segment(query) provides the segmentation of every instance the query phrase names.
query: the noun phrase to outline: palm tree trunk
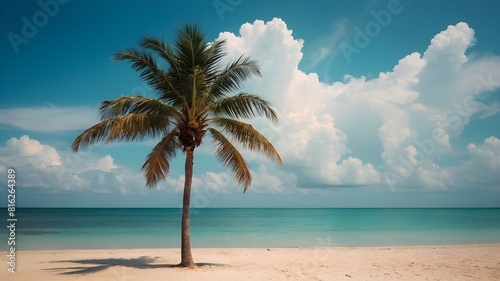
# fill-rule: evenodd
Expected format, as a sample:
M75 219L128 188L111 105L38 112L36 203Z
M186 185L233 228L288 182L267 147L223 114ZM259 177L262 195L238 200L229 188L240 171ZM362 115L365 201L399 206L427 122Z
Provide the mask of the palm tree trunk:
M195 148L189 147L186 150L185 175L185 180L183 198L182 222L181 225L181 261L180 266L189 267L195 266L192 256L191 252L190 235L190 204L191 190L193 171L194 149Z

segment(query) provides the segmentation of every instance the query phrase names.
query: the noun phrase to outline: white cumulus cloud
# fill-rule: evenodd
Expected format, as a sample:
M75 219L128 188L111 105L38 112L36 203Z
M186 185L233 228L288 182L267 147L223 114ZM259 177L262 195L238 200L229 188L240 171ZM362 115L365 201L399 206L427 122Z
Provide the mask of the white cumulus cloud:
M460 136L472 117L477 114L483 118L497 114L500 108L497 103L487 103L484 95L492 92L500 87L500 57L494 55L469 57L466 52L475 43L474 30L465 23L451 25L432 39L428 48L423 54L415 52L404 57L390 71L382 72L374 79L346 75L344 80L328 84L321 82L317 73L305 73L297 67L303 55L301 51L304 41L296 38L283 20L276 18L266 23L260 20L242 25L239 35L227 32L221 33L218 38L227 40L230 55L234 59L243 52L259 62L264 77L252 81L245 86L245 90L261 95L272 102L279 114L281 122L278 127L273 127L262 120L251 121L253 125L267 136L281 153L286 169L295 176L297 187L367 185L371 186L386 185L402 188L446 189L455 183L454 173L449 169L456 166L438 165L435 159L453 154L457 148L453 148L450 140ZM365 146L381 149L378 159L365 160L363 155L352 150L350 143L359 142L362 136Z
M68 150L59 151L53 147L25 135L18 138L10 138L5 145L0 147L0 167L13 167L19 175L19 187L24 188L36 188L48 193L81 192L83 191L108 193L118 189L123 193L132 193L132 190L145 186L142 175L121 168L114 164L113 158L109 155L100 158L96 155L89 153L75 154Z
M483 144L475 145L477 144L472 143L467 146L467 150L470 156L471 160L463 165L459 171L461 176L467 175L470 178L467 180L475 185L484 185L488 187L493 187L497 186L500 180L499 170L500 172L500 139L492 136L484 140Z
M107 155L100 159L97 165L97 169L105 172L109 172L118 167L114 164L114 162L113 158L109 155Z

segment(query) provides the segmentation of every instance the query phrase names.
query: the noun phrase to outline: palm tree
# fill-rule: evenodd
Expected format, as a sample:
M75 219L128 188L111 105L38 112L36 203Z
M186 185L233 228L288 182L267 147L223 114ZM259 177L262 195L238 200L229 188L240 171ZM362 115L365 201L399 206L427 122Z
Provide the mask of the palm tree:
M157 100L137 95L120 97L111 101L104 101L100 107L101 122L83 131L73 142L72 149L76 153L80 147L84 147L100 141L129 141L142 140L146 137L161 138L149 154L142 168L146 178L146 184L150 187L165 179L170 169L169 163L179 149L185 154L185 176L181 231L181 259L180 266L190 267L195 265L192 257L190 243L190 201L193 167L194 151L201 143L207 132L215 146L215 153L219 161L225 166L231 169L238 182L242 184L245 192L251 183L252 177L248 164L233 143L238 142L244 148L262 153L273 161L283 164L281 158L271 143L249 124L240 120L263 116L277 124L278 118L270 103L256 95L240 92L234 95L241 87L243 81L253 76L261 76L257 63L243 56L224 66L220 64L225 55L225 40L218 40L209 44L197 26L186 25L177 30L177 37L174 44L167 44L158 38L142 37L138 47L128 48L116 54L113 59L119 61L125 60L131 62L133 68L157 92Z

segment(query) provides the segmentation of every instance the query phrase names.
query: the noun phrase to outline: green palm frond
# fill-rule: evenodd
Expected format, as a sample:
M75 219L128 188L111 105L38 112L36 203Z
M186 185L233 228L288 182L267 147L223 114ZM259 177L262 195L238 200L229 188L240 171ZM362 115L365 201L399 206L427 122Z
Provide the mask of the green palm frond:
M167 78L164 74L158 67L155 60L154 56L145 50L133 47L135 48L126 48L124 52L118 52L113 56L113 60L117 61L128 60L132 62L132 68L140 73L140 77L146 81L157 89L162 89L164 81L166 83Z
M118 53L114 55L113 59L119 61L124 60L128 60L132 62L132 68L140 73L140 77L144 80L156 90L159 92L162 97L167 97L165 101L174 106L181 106L186 103L181 92L179 92L179 88L174 79L170 77L163 71L159 68L155 60L155 57L150 53L143 49L135 48L128 48L122 53Z
M170 133L166 134L163 138L153 149L149 154L144 164L141 169L144 171L147 183L148 186L152 186L162 180L164 180L169 171L169 163L170 159L174 158L176 154L177 149L179 149L180 145L176 137L178 132L176 130L172 130Z
M160 98L170 104L179 106L183 105L185 106L187 101L185 99L183 86L185 75L183 72L182 66L180 64L180 60L172 49L172 47L167 44L160 39L146 36L141 38L140 47L153 51L157 54L167 62L170 68L167 73L167 77L169 78L169 87L172 87L178 89L177 91L168 91L160 92Z
M256 130L249 124L237 120L226 118L215 118L211 120L221 128L223 132L228 134L234 139L243 145L243 147L250 150L259 152L263 154L272 160L282 165L282 160L278 153L272 144L261 134Z
M105 101L101 103L99 110L101 114L101 120L105 120L114 117L128 114L129 113L142 113L152 115L162 115L167 117L172 116L180 117L177 111L169 105L165 104L158 100L152 99L137 95L132 96L125 96L115 99L111 101Z
M205 70L205 74L208 78L211 81L216 78L216 74L219 73L221 59L226 55L225 48L226 40L217 40L210 44L206 51L207 55L207 66Z
M239 89L243 81L248 79L253 76L261 77L261 73L258 66L256 62L251 60L247 57L240 56L237 60L230 64L217 75L213 82L211 90L211 97L214 101L230 93Z
M247 164L243 157L239 152L223 134L217 130L213 128L208 128L209 131L217 148L215 153L219 161L225 166L232 170L239 184L244 184L244 193L250 185L252 180L251 174Z
M150 115L142 113L130 113L122 116L118 116L102 121L86 130L79 135L72 144L72 148L74 152L77 152L80 147L90 145L102 140L109 142L115 140L121 141L124 140L130 141L143 139L147 136L152 137L165 134L170 120L165 116L155 115Z
M278 123L278 118L276 113L271 106L269 102L255 95L240 93L240 94L230 97L225 98L220 100L211 106L211 112L216 116L226 116L232 118L243 118L247 119L258 116L264 116L269 119L273 121L274 123Z
M203 34L200 29L197 25L186 25L178 30L177 35L177 40L175 44L176 51L179 62L182 67L185 71L190 72L197 66L202 66L206 65L206 54L205 50L207 47L207 43Z
M155 38L147 36L143 36L140 41L140 46L143 48L149 49L155 52L159 55L168 63L170 67L175 69L178 73L180 70L178 63L178 60L175 53L173 52L171 47L162 40Z

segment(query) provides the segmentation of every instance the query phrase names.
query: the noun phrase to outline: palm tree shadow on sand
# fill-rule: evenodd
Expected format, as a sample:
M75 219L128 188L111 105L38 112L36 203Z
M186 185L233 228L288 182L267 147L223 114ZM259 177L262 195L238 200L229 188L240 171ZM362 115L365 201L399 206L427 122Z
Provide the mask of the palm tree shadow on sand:
M159 264L154 262L158 257L154 258L143 256L142 257L129 259L119 258L96 259L74 260L68 260L52 261L52 263L73 263L83 265L81 266L56 267L45 269L51 271L63 271L58 274L65 275L82 275L96 273L113 267L118 266L140 269L174 268L179 267L179 264ZM196 263L197 267L211 266L210 267L216 266L219 267L229 266L225 264L215 263Z

